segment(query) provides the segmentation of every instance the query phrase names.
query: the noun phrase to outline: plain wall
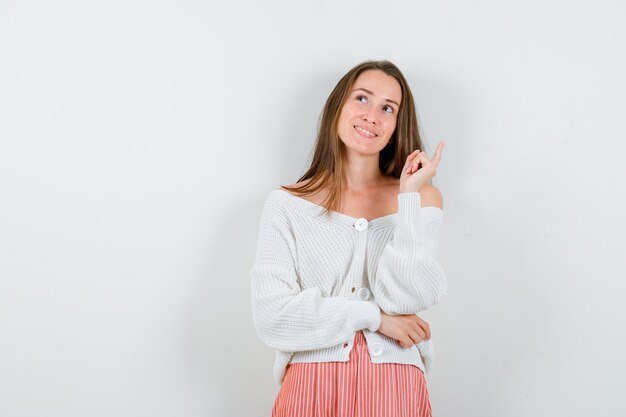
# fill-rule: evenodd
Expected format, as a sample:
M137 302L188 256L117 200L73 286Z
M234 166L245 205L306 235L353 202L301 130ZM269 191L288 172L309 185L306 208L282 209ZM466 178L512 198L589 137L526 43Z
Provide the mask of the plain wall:
M626 416L623 398L626 340L625 228L626 129L624 121L626 86L626 7L622 1L329 1L170 1L46 2L41 0L0 2L0 416L78 416L269 416L278 387L272 379L273 350L259 342L252 324L248 272L253 262L262 204L270 190L295 182L307 166L322 105L337 81L350 67L366 59L390 59L403 70L412 88L430 156L441 138L447 141L434 183L443 193L445 217L439 258L448 276L448 298L423 315L432 327L436 358L427 382L435 417Z

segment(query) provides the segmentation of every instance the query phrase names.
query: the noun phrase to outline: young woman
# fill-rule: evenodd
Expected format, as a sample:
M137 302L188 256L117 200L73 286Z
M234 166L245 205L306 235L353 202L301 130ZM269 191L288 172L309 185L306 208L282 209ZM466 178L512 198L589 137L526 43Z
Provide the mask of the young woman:
M266 199L261 218L255 263L250 271L253 317L256 331L262 341L277 350L273 376L281 386L271 416L358 416L385 417L432 416L424 374L432 364L433 354L429 325L416 315L442 300L446 293L446 277L437 257L443 214L442 195L430 182L439 164L444 143L439 143L432 159L423 151L413 98L405 78L396 66L388 61L366 61L352 68L336 85L324 107L311 166L296 184L273 190Z

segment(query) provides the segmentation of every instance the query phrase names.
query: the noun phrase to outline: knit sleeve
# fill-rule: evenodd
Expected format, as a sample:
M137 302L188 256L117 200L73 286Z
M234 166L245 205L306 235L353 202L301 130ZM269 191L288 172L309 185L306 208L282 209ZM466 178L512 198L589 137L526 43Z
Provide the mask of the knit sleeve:
M398 194L398 214L396 226L392 238L384 248L379 260L374 277L370 277L370 284L374 297L384 312L391 315L406 314L416 314L433 306L445 297L447 290L446 276L437 258L440 231L443 218L443 211L437 207L429 207L421 208L421 197L419 192L407 192Z
M294 235L291 224L284 207L268 199L263 209L254 264L250 270L252 311L255 329L260 339L266 344L278 350L293 352L312 350L334 346L346 341L358 330L367 329L375 332L380 325L381 316L379 307L372 301L350 300L340 296L324 297L318 287L301 289L295 266L297 255Z

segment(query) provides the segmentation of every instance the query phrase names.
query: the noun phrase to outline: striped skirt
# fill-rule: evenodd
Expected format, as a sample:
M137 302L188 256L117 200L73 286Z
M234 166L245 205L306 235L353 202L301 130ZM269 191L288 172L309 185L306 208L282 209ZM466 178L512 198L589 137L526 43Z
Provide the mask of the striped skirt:
M352 351L347 362L293 363L288 365L284 379L272 410L272 417L431 417L431 408L425 379L422 370L416 366L392 363L375 364L371 362L365 338L360 330L356 335Z

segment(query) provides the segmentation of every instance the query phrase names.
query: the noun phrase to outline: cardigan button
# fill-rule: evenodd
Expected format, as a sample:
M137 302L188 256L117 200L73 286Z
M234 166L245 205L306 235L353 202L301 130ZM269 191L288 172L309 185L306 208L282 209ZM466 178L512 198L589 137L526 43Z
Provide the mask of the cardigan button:
M346 348L348 345L348 343L346 342L344 343L343 344L343 348Z
M363 287L359 289L357 295L357 299L361 301L365 301L369 299L370 297L370 290L367 288Z
M354 226L357 231L364 231L366 230L368 226L368 222L367 219L363 218L358 218L354 224Z
M378 356L383 353L383 348L381 344L377 343L373 343L371 347L371 354L374 356Z

